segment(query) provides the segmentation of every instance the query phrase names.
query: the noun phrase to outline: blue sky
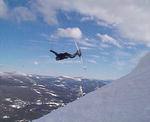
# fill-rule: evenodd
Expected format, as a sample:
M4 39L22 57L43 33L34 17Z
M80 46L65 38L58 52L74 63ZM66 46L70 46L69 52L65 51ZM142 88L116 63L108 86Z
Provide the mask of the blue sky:
M100 79L116 79L126 74L132 70L142 56L150 50L150 34L149 36L150 29L150 25L149 23L150 17L149 13L150 5L149 1L145 0L143 2L135 0L131 2L127 0L121 1L117 0L112 3L111 0L93 0L83 1L77 0L76 2L72 0L69 1L65 0L60 1L58 0L38 0L32 1L24 0L16 0L12 1L6 0L0 0L0 56L1 54L0 63L0 71L12 71L36 74L60 76L58 75L67 75L77 77L84 77ZM82 50L84 61L83 65L80 62L79 56L73 59L69 59L57 62L54 55L49 52L50 48L58 52L65 52L74 53L76 49L73 39L74 41L75 39ZM86 70L82 68L86 66Z

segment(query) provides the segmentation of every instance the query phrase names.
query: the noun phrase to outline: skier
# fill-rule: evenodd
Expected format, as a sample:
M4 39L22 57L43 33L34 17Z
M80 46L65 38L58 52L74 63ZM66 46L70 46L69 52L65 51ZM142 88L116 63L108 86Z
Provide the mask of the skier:
M73 58L77 56L81 57L79 56L81 56L81 51L79 50L77 50L77 52L73 54L70 54L66 52L64 53L58 53L52 50L49 51L53 53L56 55L56 60L58 60L56 61L65 59L69 58Z

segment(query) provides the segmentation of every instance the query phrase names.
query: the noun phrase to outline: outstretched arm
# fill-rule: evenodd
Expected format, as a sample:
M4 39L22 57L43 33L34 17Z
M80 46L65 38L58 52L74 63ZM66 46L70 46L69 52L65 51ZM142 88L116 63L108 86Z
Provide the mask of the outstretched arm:
M59 54L52 50L49 51L53 53L57 56Z

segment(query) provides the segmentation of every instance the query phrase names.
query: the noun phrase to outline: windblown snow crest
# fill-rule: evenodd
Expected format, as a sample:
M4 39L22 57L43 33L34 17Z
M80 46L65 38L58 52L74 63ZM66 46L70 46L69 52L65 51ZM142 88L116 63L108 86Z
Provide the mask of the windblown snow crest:
M150 72L150 53L147 53L140 61L138 65L137 66L133 71L134 74L139 74L143 73Z
M83 97L76 101L69 104L64 107L57 110L39 119L34 121L35 122L149 122L150 120L150 94L149 96L150 90L150 53L149 53L144 57L142 58L137 66L132 72L125 76L99 89Z
M150 75L150 52L148 53L142 58L140 60L136 67L134 68L132 72L121 78L121 79L125 78L128 79L133 78L140 77L144 76L145 77Z

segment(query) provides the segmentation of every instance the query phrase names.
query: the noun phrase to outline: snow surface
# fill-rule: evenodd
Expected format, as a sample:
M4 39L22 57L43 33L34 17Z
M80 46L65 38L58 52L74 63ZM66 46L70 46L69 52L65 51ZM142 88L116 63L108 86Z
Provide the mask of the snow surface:
M150 53L148 53L140 62L138 65L132 72L125 76L91 93L90 93L83 97L69 104L64 107L60 108L41 118L37 120L33 121L34 122L150 122Z

